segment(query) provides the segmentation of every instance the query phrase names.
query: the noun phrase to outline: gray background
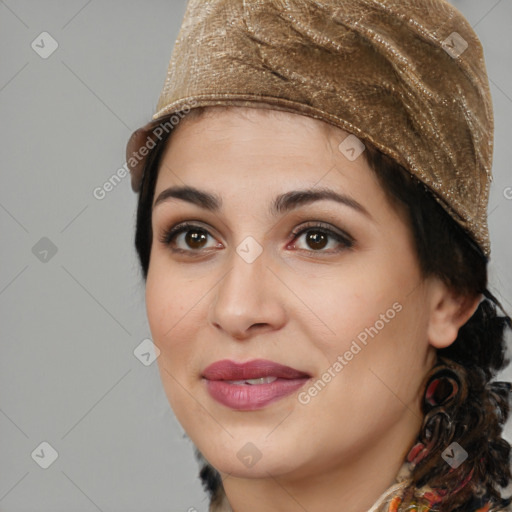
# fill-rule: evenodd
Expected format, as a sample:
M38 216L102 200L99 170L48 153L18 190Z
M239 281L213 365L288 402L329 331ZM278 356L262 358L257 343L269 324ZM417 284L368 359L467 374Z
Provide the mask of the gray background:
M52 0L36 1L0 0L0 77L1 161L0 218L1 228L0 305L2 341L0 359L0 512L39 511L170 511L207 510L207 501L200 485L191 443L183 438L183 430L174 417L161 386L156 363L145 367L132 351L150 334L145 314L143 284L133 246L136 198L127 177L100 201L92 194L124 164L125 144L132 131L149 120L155 109L175 39L185 10L185 0L147 1ZM512 107L512 0L453 0L477 31L484 45L496 114L495 166L489 210L492 247L491 289L512 312L511 230L512 203L503 192L512 185L510 140ZM44 60L30 45L45 30L59 43L56 51ZM31 455L35 449L43 460L39 446L45 440L58 452L58 457L48 469L42 469ZM512 426L509 421L505 437L512 440ZM501 377L512 380L510 368ZM45 52L50 48L50 39L45 39Z

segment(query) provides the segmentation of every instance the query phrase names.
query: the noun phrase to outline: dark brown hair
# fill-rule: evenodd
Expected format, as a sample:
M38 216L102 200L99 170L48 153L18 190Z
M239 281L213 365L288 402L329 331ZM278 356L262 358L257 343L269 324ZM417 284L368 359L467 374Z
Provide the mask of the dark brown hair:
M502 436L503 427L509 417L511 390L511 383L492 381L497 373L509 364L504 336L506 328L512 328L512 322L497 299L487 288L487 260L481 250L467 234L444 210L427 187L389 157L366 141L365 157L391 202L406 213L413 235L420 268L424 277L436 275L462 296L482 294L482 300L472 317L460 328L455 342L446 348L437 350L438 362L426 380L423 401L424 421L418 437L428 448L425 455L414 467L412 487L420 487L427 484L444 496L437 509L448 512L467 512L475 510L489 501L495 507L506 507L512 502L512 498L502 498L502 491L512 480L510 465L511 446ZM168 138L164 138L149 155L138 200L135 236L135 244L144 280L147 276L152 242L151 209L161 157ZM223 486L220 475L211 465L205 463L200 473L204 488L213 500L218 499ZM442 459L441 454L452 442L456 442L469 454L464 463L454 469ZM427 399L426 392L434 381L438 383L452 382L452 389L447 389L445 384L438 385L434 398ZM212 108L198 107L187 114L197 118ZM442 400L451 394L449 404ZM498 315L497 306L505 315ZM409 497L413 499L412 488Z

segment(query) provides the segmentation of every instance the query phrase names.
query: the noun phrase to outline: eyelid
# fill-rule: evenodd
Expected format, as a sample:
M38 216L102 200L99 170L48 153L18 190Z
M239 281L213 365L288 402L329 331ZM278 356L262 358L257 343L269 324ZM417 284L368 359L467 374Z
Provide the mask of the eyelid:
M204 227L201 225L201 221L191 220L180 222L172 225L168 228L163 228L160 232L159 241L165 245L170 245L171 239L175 239L179 235L190 230L200 230L205 232L209 236L215 239L216 237L211 234L211 228ZM197 252L199 251L176 249L176 251L187 252Z
M355 243L355 239L351 235L345 231L332 225L332 224L321 221L308 221L304 224L302 224L296 228L290 233L296 237L300 235L305 231L312 230L317 227L320 231L324 230L338 236L347 242Z

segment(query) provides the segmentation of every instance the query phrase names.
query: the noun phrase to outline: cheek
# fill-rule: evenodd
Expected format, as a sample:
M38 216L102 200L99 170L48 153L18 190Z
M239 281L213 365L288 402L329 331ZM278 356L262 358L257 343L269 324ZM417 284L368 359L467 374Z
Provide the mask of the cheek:
M146 311L149 325L153 338L154 343L158 345L161 350L161 345L165 331L168 330L172 315L176 314L175 306L176 304L176 298L172 292L173 288L168 287L164 279L156 277L157 273L150 270L148 274L145 293Z
M195 379L197 372L198 349L197 340L201 339L199 332L204 325L207 314L206 278L200 276L193 278L188 273L185 277L177 268L163 268L169 264L164 262L160 267L156 264L149 270L146 283L146 312L153 341L160 351L160 356L157 361L160 366L165 369L181 381L185 379Z
M426 351L428 347L426 334L427 320L425 306L419 289L411 293L417 286L420 279L416 265L395 265L391 258L370 266L356 263L346 272L330 275L331 279L313 279L314 286L304 287L303 292L309 307L322 322L319 330L317 320L314 326L303 319L301 326L322 356L316 360L324 360L324 368L319 368L320 373L329 370L336 375L328 386L332 391L331 399L336 403L342 395L344 401L351 402L355 411L358 402L382 410L392 406L403 407L391 390L403 389L405 401L412 399L423 376Z
M148 277L146 283L146 305L148 321L153 341L160 351L157 363L163 387L169 403L171 407L181 422L185 418L197 416L201 411L195 410L196 402L190 399L190 394L186 391L196 378L197 370L193 365L197 357L197 346L192 342L196 337L196 326L200 325L198 316L202 314L201 305L196 303L201 296L200 292L195 293L193 288L183 283L175 273L154 271L154 273L148 272ZM190 426L182 423L183 427L187 430Z
M314 320L314 329L310 329L310 337L322 345L324 349L347 350L353 339L359 339L363 342L370 336L369 332L389 330L389 325L396 324L404 301L403 290L407 289L406 276L390 276L386 269L375 266L367 269L355 264L351 269L339 273L331 272L324 278L303 281L302 288L297 294L305 298L305 302L311 312L307 317ZM302 328L308 329L308 322L303 322ZM321 327L317 329L320 321Z
M170 337L174 331L173 327L184 319L197 301L194 297L194 281L190 281L183 277L183 271L177 266L172 264L164 249L154 243L152 251L146 282L145 291L146 312L151 331L158 341L163 342L165 337Z
M347 311L339 315L334 330L340 334L329 343L321 338L321 349L327 362L324 372L330 371L335 376L327 386L325 397L326 403L319 409L328 410L337 409L342 416L350 410L352 418L350 425L357 430L357 425L364 425L364 429L369 430L381 423L389 426L402 415L407 403L412 410L419 396L422 380L427 369L425 365L428 346L426 335L426 316L422 313L421 302L414 298L409 297L407 301L393 301L393 294L389 293L390 300L370 301L363 308L361 303L353 309L347 307Z
M159 271L156 265L149 269L146 285L145 296L147 317L153 341L163 354L159 359L159 363L162 359L167 360L169 351L186 336L186 328L189 324L188 319L194 303L191 299L192 292L180 282L179 276L172 275L168 272Z

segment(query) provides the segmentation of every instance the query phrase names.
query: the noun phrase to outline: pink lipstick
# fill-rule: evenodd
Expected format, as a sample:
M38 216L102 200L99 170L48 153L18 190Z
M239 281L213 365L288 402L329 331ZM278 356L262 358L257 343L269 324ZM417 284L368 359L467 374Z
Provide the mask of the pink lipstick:
M256 359L245 363L239 363L229 360L221 360L210 365L203 371L202 376L205 381L208 392L218 402L233 409L242 410L255 410L263 407L293 393L303 386L311 376L299 370L267 360Z

